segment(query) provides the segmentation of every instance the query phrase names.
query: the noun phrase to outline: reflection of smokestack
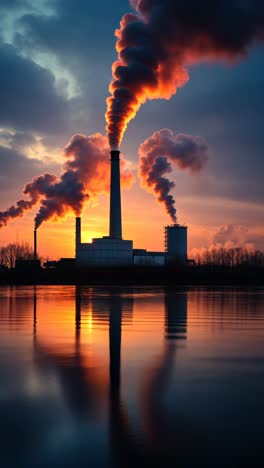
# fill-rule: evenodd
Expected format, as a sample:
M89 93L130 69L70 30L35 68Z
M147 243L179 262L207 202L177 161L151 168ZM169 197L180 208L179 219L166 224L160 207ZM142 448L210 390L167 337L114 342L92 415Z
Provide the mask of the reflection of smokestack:
M34 261L38 260L37 259L37 231L35 228L34 233Z
M111 238L122 239L122 230L121 207L121 203L120 180L120 153L117 149L110 152L111 156L111 181L110 204L110 232L109 234Z
M171 294L166 294L165 301L165 306L166 316L165 320L166 326L166 340L186 340L187 336L187 293L177 294Z
M121 349L121 339L122 317L122 299L112 297L111 302L109 322L109 340L110 362L110 390L114 393L115 397L119 395L120 387L120 371Z
M79 286L76 286L75 298L76 302L75 317L76 337L76 352L79 348L80 346L80 342L81 324L81 291Z

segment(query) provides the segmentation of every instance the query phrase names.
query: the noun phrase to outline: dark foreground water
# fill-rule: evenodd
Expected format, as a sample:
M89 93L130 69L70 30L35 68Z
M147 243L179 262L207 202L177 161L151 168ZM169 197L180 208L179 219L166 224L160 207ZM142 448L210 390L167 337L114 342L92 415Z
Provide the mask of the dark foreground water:
M39 287L12 287L0 288L0 468L107 467L211 467L243 467L264 466L264 291L188 289L171 292L152 289L112 289L81 287Z

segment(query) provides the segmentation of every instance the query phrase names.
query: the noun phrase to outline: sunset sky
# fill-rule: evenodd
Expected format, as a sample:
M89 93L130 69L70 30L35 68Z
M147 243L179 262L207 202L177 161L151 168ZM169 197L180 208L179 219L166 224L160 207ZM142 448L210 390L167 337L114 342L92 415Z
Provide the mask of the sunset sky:
M175 183L174 194L179 222L189 226L189 252L215 244L228 245L248 245L264 250L264 200L263 179L264 169L263 156L264 138L263 125L264 93L263 84L264 54L261 45L250 46L248 55L235 61L198 64L189 69L190 81L169 100L152 100L143 105L135 118L129 125L120 148L136 178L132 188L122 191L123 233L124 239L133 239L135 247L162 251L164 237L163 226L171 222L162 205L157 203L155 196L142 188L138 175L138 147L157 130L168 128L175 134L182 133L200 137L207 142L209 159L205 167L198 173L192 174L175 169L169 176ZM95 2L84 0L0 0L1 27L0 40L0 86L1 92L0 121L0 211L4 211L22 197L23 187L35 176L48 172L60 175L64 160L63 149L75 133L89 135L99 132L105 134L106 99L109 95L108 89L112 78L111 67L117 57L114 32L124 14L131 10L128 0L102 0ZM65 219L58 222L46 222L39 229L39 253L44 259L74 256L74 213ZM83 212L83 241L108 234L109 196L100 194ZM12 221L0 230L0 245L16 240L32 242L34 221L38 206L23 217Z

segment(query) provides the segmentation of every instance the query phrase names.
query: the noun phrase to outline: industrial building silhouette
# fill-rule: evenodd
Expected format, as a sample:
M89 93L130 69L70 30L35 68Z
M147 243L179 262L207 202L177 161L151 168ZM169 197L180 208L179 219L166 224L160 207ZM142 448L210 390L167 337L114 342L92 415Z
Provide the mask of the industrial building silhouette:
M165 228L165 252L150 252L144 249L133 249L133 240L124 240L122 237L122 217L121 200L120 177L120 152L116 150L111 152L111 174L110 205L109 236L92 239L92 243L83 243L81 236L81 218L76 218L76 232L75 241L76 263L77 268L83 268L93 266L122 266L137 265L162 266L168 263L175 263L184 264L187 260L187 227L176 224Z

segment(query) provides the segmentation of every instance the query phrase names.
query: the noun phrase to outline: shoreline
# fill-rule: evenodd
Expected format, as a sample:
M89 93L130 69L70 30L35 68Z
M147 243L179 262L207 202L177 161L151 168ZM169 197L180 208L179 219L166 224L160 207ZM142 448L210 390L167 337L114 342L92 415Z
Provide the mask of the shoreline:
M264 272L263 268L252 269L246 268L237 268L233 269L221 268L201 268L197 267L187 268L168 268L135 267L131 268L93 268L84 270L66 269L52 269L48 270L42 269L35 271L16 271L16 270L1 272L0 277L0 286L17 285L93 285L98 286L111 285L115 286L119 285L126 286L132 285L139 286L182 286L186 285L191 286L252 286L264 286Z

